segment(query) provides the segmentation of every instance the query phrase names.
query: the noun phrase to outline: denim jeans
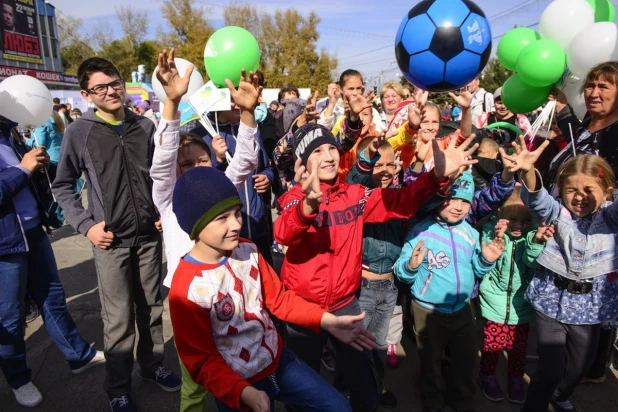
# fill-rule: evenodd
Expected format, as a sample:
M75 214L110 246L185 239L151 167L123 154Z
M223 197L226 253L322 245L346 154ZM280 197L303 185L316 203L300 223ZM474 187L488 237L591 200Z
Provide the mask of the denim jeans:
M278 367L274 374L252 385L257 389L266 392L271 400L271 412L275 410L274 399L289 405L298 406L304 411L322 411L343 412L352 410L349 401L317 373L301 360L291 351L284 348L280 358ZM216 399L217 408L220 412L235 411Z
M342 375L334 377L341 388L346 387L350 392L350 401L354 412L374 412L379 404L378 394L379 378L376 373L373 363L373 355L368 351L360 352L330 335L330 339L333 344L336 354L336 370ZM318 373L320 369L322 350L329 336L326 332L322 331L319 334L295 324L287 323L286 328L285 343L287 348L291 350L296 354L312 369ZM336 316L357 315L362 312L357 301L353 300L350 304L332 313Z
M373 351L375 368L380 377L384 377L384 367L386 358L387 344L386 339L388 334L390 322L397 299L398 291L394 281L394 277L383 280L368 280L363 278L358 301L361 311L365 311L364 325L374 336L379 346Z
M50 336L65 357L72 369L76 369L88 363L96 353L79 334L76 326L67 309L63 287L60 281L51 244L45 232L40 227L25 232L29 249L29 252L18 253L0 256L0 367L8 383L15 390L31 381L31 372L26 363L26 347L24 339L24 319L25 313L24 302L27 291L35 301Z

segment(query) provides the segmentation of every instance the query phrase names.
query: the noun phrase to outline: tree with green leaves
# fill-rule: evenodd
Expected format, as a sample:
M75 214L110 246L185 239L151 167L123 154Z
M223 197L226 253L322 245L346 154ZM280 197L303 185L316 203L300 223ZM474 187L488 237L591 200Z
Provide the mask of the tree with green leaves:
M481 75L480 80L480 84L483 88L489 92L493 93L497 88L502 86L507 79L515 73L507 69L501 64L497 58L493 58L489 60L489 61Z

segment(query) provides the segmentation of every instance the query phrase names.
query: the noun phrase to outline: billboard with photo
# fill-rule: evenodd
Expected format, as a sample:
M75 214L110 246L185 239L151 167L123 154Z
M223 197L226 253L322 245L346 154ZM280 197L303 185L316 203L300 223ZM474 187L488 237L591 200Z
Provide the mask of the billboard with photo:
M36 12L36 4L35 0L0 0L0 4L2 8L2 18L0 19L1 27L0 48L3 59L15 60L32 63L43 64L42 51L40 46L40 42L38 22L38 16Z

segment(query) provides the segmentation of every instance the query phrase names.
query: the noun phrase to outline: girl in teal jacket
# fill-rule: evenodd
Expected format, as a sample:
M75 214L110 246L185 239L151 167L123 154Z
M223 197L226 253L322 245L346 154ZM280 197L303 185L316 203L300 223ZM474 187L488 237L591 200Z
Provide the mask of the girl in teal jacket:
M534 316L534 310L524 298L528 284L534 273L536 259L543 249L546 237L551 236L553 229L542 226L539 230L533 230L532 217L521 201L520 195L521 187L516 187L513 193L496 215L495 219L484 226L482 236L484 241L489 241L494 237L495 227L507 227L504 235L505 251L497 261L495 267L482 280L479 293L481 312L484 319L484 340L480 365L479 385L486 399L498 402L504 400L504 395L497 381L495 374L501 352L506 349L508 356L508 385L507 398L514 403L523 403L525 396L523 379L529 330L529 324Z

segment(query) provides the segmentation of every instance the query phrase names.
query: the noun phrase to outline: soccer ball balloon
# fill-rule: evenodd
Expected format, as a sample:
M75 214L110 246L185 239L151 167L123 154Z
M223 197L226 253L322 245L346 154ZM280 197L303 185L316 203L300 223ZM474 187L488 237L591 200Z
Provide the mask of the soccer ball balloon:
M423 0L410 10L401 23L395 40L395 53L400 70L411 83L425 90L433 92L443 92L459 89L475 78L484 68L490 56L492 48L492 39L490 27L484 13L476 4L469 0Z

